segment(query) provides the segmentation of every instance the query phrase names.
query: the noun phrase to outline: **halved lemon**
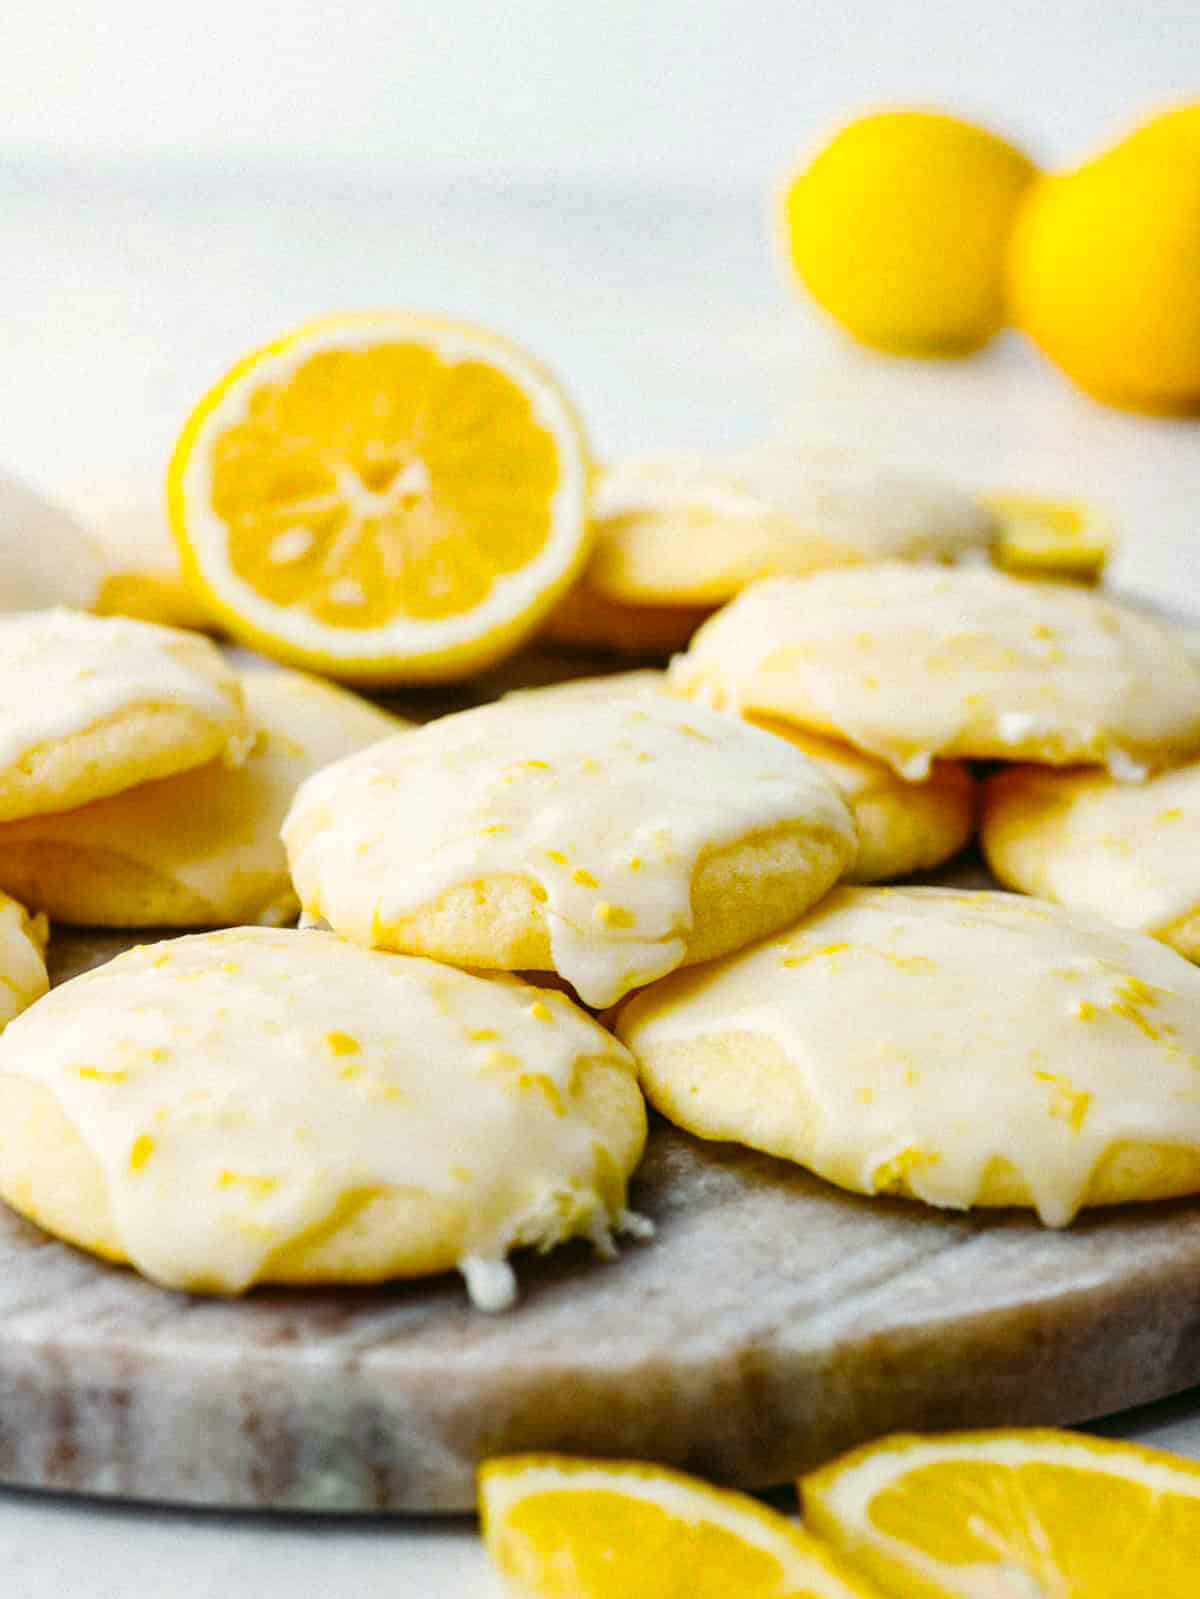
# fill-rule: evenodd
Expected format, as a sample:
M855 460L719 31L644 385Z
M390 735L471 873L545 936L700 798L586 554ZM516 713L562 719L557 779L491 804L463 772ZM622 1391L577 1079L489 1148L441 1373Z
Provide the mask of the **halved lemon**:
M908 1599L1133 1599L1193 1599L1200 1591L1200 1466L1162 1451L1065 1432L1035 1429L889 1438L853 1452L803 1479L801 1487L806 1522L888 1593Z
M551 1455L499 1457L481 1468L479 1498L486 1547L514 1599L733 1599L871 1599L875 1592L841 1569L836 1558L795 1524L750 1497L718 1489L666 1468L638 1463L580 1459Z
M998 534L992 550L994 563L1015 575L1042 578L1064 578L1080 582L1098 582L1115 543L1115 531L1107 519L1088 503L1017 494L998 494L983 497L982 503L998 521Z
M483 328L417 313L383 312L331 317L306 325L243 358L205 396L183 429L168 472L168 509L187 577L232 635L282 660L352 681L384 683L458 678L497 660L521 643L567 588L587 556L589 465L583 429L570 403L552 377L518 346Z

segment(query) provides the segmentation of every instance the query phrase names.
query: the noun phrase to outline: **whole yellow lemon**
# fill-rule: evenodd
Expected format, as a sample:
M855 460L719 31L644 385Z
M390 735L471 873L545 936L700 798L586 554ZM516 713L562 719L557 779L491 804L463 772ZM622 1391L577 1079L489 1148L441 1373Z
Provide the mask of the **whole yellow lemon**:
M990 132L945 114L899 110L867 115L845 126L787 186L784 201L786 239L795 271L813 297L857 339L876 348L909 355L960 354L986 343L1004 321L1004 260L1009 234L1022 195L1036 171L1023 152Z
M1200 155L1200 101L1180 104L1159 113L1133 131L1123 143L1125 147L1134 145L1147 150L1153 145L1166 146L1169 142L1192 150L1193 154Z
M1028 198L1015 229L1010 250L1009 287L1014 320L1081 388L1105 403L1150 413L1187 414L1200 410L1200 137L1194 147L1181 124L1174 136L1146 129L1074 172L1041 179Z

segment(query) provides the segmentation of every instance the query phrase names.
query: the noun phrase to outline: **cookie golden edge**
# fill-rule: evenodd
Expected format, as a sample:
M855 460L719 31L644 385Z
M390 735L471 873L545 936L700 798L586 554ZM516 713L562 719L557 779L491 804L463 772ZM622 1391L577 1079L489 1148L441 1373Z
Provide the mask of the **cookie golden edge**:
M700 628L688 650L671 660L667 686L671 693L754 719L765 716L805 732L846 743L887 762L905 777L921 776L934 758L1029 762L1058 767L1080 765L1107 767L1120 780L1136 780L1200 754L1200 659L1187 652L1178 628L1102 595L1051 583L1031 583L991 568L891 561L766 580L751 585ZM844 606L847 617L863 595L841 592L849 584L865 585L872 605L886 600L896 584L914 585L939 576L951 585L987 585L978 595L985 604L985 628L995 627L995 617L987 614L1002 596L1008 609L1020 606L1022 591L1037 591L1063 620L1077 604L1090 608L1092 626L1111 633L1121 618L1141 630L1143 646L1149 628L1159 658L1151 664L1156 678L1176 669L1190 679L1187 691L1175 697L1169 727L1142 738L1120 715L1084 724L1080 707L1056 709L1050 718L1034 696L1020 705L989 702L991 694L968 695L954 730L932 743L916 741L913 729L876 729L872 738L852 732L853 712L823 704L788 657L794 654L822 661L847 642L841 635L814 650L800 635L775 638L773 649L763 649L761 632L776 625L774 610L799 596L820 593L825 604ZM1110 670L1107 690L1127 713L1140 694L1143 709L1150 694L1149 669L1131 686L1128 660L1119 674ZM951 621L958 596L948 593L946 622ZM894 670L898 662L888 653L877 665ZM869 618L860 631L870 636Z
M55 922L74 926L133 930L150 928L197 929L221 926L230 922L211 901L189 890L184 884L136 859L132 853L78 846L65 841L46 838L9 843L0 824L0 882L16 898L37 906ZM272 924L296 919L300 907L293 891L267 897L260 895L260 916ZM263 874L264 889L270 889L275 874ZM246 900L256 898L244 884Z
M1043 765L1058 768L1086 765L1129 773L1138 777L1184 762L1200 754L1200 712L1193 726L1180 738L1143 741L1098 730L1085 737L1075 732L1014 734L1004 737L996 717L989 714L972 718L936 750L905 750L905 757L931 763L938 760L986 760ZM766 692L744 684L736 696L721 674L707 668L695 672L686 654L675 658L687 666L673 666L670 691L725 712L740 713L757 722L765 717L803 733L846 744L866 754L895 765L901 748L898 744L887 752L852 743L849 732L793 684L787 693Z
M853 857L854 845L847 833L819 830L806 822L780 825L701 852L691 876L692 925L686 936L685 966L727 954L791 923L835 884ZM389 922L374 922L371 947L396 953L417 955L480 970L554 972L550 928L543 891L535 880L514 875L461 882L433 901ZM304 913L317 919L324 915L316 885L296 878ZM305 830L298 825L288 843L295 862L304 857ZM322 829L322 818L313 817L314 830Z
M1048 868L1057 849L1063 848L1073 797L1062 781L1070 772L1048 771L1035 765L1019 765L993 775L981 788L979 842L990 870L1003 885L1021 893L1065 904L1053 891ZM1168 923L1146 929L1149 934L1194 963L1200 963L1200 893L1195 907ZM1081 776L1096 775L1083 768Z
M680 1038L651 1037L656 1020L687 1008L689 995L738 967L739 960L771 952L790 937L788 930L711 967L675 972L627 998L612 1014L610 1024L637 1060L640 1083L652 1108L678 1127L706 1141L738 1144L787 1161L842 1190L869 1198L896 1196L951 1213L982 1209L1017 1208L1042 1214L1033 1187L1013 1159L995 1153L982 1169L973 1195L964 1202L934 1198L910 1177L928 1165L929 1155L916 1144L877 1164L866 1182L857 1150L840 1159L827 1154L814 1160L814 1145L825 1114L817 1097L806 1087L792 1055L763 1025L762 1029L716 1025L684 1027ZM1066 1223L1088 1208L1184 1198L1200 1193L1200 1143L1157 1138L1118 1137L1099 1151ZM838 889L829 901L883 903L891 894L936 895L937 889L885 890L847 887ZM1114 926L1092 913L1078 912L1078 924L1154 950L1150 936ZM1069 918L1072 914L1045 901L992 892L979 898L1028 905L1031 913ZM1159 951L1157 958L1174 962L1175 955Z
M414 1186L378 1184L347 1187L326 1215L272 1249L249 1285L367 1284L446 1273L463 1267L474 1225L470 1198L455 1201ZM130 1265L102 1164L50 1085L23 1074L16 1062L0 1072L0 1199L51 1235L117 1265ZM548 1001L572 1011L594 1037L595 1047L577 1050L562 1111L586 1125L594 1152L592 1177L573 1208L556 1195L544 1205L515 1209L506 1251L532 1246L544 1252L575 1236L590 1237L599 1246L607 1230L595 1224L601 1212L613 1227L642 1232L646 1225L625 1210L627 1184L644 1151L647 1134L646 1107L630 1057L617 1040L570 1000L557 996ZM261 936L314 940L338 941L328 934L260 933L255 929L233 929L140 948L147 959L157 952L210 943L214 962ZM514 991L537 999L544 991L515 979L466 975L465 980L504 995L503 1015ZM104 983L103 965L58 988L55 997L80 984ZM228 1293L214 1282L199 1278L177 1285L196 1293ZM24 1041L27 1035L13 1033L5 1046L11 1057ZM44 930L44 919L26 919L33 937ZM23 915L20 907L9 901L0 911ZM361 952L361 960L388 959Z
M280 1245L263 1264L255 1283L280 1286L365 1285L444 1274L456 1270L466 1252L471 1220L467 1206L418 1189L365 1187L344 1192L334 1210L312 1228ZM11 1073L0 1073L0 1199L50 1235L117 1265L130 1266L114 1219L108 1185L100 1164L49 1088ZM641 1092L629 1071L609 1060L583 1057L576 1066L573 1111L590 1124L604 1159L597 1162L597 1183L612 1215L623 1209L626 1175L638 1166L646 1141L646 1114ZM546 1217L531 1235L514 1237L511 1248L533 1245L546 1251L574 1234L579 1217ZM212 1285L199 1281L189 1285L190 1292L213 1292Z
M75 732L50 737L29 747L18 760L0 770L0 822L73 809L92 801L221 757L239 765L252 738L240 682L210 640L185 632L165 630L164 648L179 664L207 682L219 695L224 707L218 714L176 702L158 702L150 691Z
M877 1167L872 1187L863 1187L853 1167L814 1169L801 1139L778 1132L781 1105L793 1128L802 1128L820 1115L817 1103L802 1093L785 1050L762 1034L743 1031L712 1035L680 1044L635 1048L642 1086L650 1105L672 1123L707 1141L741 1144L790 1162L843 1190L871 1198L898 1196L928 1207L931 1202L911 1185L903 1157ZM1080 1209L1181 1198L1200 1192L1200 1150L1181 1145L1125 1143L1114 1144L1094 1166ZM1009 1160L996 1156L984 1170L969 1209L1036 1209L1034 1197L1024 1177ZM724 1109L728 1096L718 1090L733 1083L741 1106L733 1117ZM624 1037L633 1016L624 1006L618 1017L618 1036ZM744 1113L753 1106L763 1107L759 1118Z
M296 921L301 907L290 879L281 842L275 867L240 868L222 893L203 894L138 855L135 810L127 847L116 839L106 848L86 837L90 804L79 808L0 823L0 890L45 913L56 923L95 928L200 930L247 924L279 926ZM314 694L331 703L334 710L379 718L373 737L385 738L412 725L337 685L286 668L245 673L244 703L249 717L259 691L287 696ZM121 815L122 801L137 795L137 804L145 804L156 788L169 813L178 814L185 797L200 779L211 797L213 781L237 783L239 774L226 772L218 760L169 775L166 789L138 784L102 799L110 818ZM286 740L289 734L276 715L261 714L251 723L252 746L263 735ZM335 759L370 744L372 737L350 741ZM77 814L84 828L83 838L71 836ZM296 777L296 787L310 774ZM246 762L253 764L253 747Z
M924 783L903 782L885 763L841 741L823 738L767 716L748 715L743 720L792 744L822 767L854 816L859 846L853 865L843 873L843 881L865 884L891 881L940 866L960 852L974 835L977 806L977 784L965 764L952 761L935 761L930 778ZM606 677L583 677L533 690L515 691L547 702L615 698L669 692L666 672L635 668ZM844 787L838 776L848 770L858 779L853 788Z
M978 802L976 781L964 763L951 760L934 761L929 779L914 784L900 779L885 763L840 741L819 736L768 716L749 715L745 720L787 741L819 763L839 791L853 814L859 838L858 854L844 875L844 882L865 885L890 882L941 866L961 852L974 836ZM837 772L848 767L865 776L866 786L858 790L842 789Z

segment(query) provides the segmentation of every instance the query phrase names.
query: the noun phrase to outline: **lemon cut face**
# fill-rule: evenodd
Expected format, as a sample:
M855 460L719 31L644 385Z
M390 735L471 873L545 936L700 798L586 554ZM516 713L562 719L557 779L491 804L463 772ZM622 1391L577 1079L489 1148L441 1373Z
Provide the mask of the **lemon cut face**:
M168 478L171 519L186 571L232 633L278 657L350 680L386 682L457 677L499 658L531 632L572 580L586 553L588 466L582 428L556 382L521 349L485 329L407 312L332 318L308 326L245 358L201 402L179 440Z
M807 1524L888 1593L912 1599L1034 1599L1120 1599L1137 1594L1162 1599L1182 1599L1200 1592L1200 1466L1164 1452L1065 1432L1036 1429L941 1435L937 1437L896 1436L853 1452L806 1478L801 1486Z
M871 1599L877 1592L846 1573L835 1556L788 1519L747 1496L717 1489L675 1471L641 1463L531 1455L500 1458L485 1465L480 1474L479 1496L486 1545L512 1599L684 1599Z

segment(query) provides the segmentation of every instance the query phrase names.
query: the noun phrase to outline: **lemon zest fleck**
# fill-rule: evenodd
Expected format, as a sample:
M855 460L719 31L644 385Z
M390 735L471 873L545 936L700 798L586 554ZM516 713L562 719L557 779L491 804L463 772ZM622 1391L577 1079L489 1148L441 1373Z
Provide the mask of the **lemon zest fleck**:
M133 1172L142 1171L155 1151L155 1140L146 1134L141 1134L134 1141L130 1149L128 1161L129 1169Z

